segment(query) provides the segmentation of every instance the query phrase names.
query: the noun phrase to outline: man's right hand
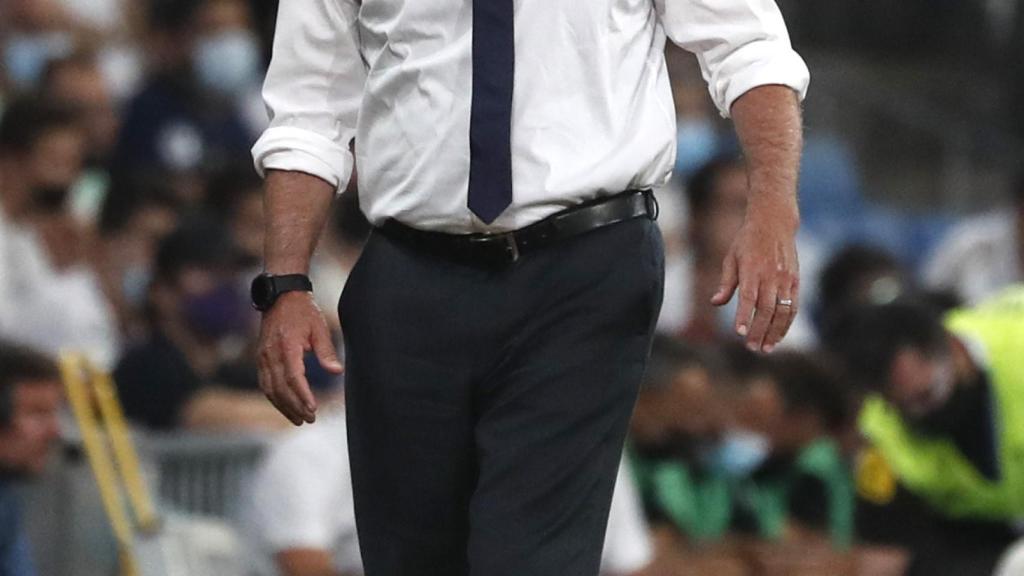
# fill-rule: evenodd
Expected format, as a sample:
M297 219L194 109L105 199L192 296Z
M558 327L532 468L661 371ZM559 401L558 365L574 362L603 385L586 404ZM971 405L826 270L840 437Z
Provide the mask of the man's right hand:
M317 405L305 375L304 356L306 352L312 350L323 368L333 374L341 374L344 368L339 361L323 313L314 301L311 293L294 291L282 294L270 309L263 314L258 349L259 384L263 392L276 408L296 426L314 422Z

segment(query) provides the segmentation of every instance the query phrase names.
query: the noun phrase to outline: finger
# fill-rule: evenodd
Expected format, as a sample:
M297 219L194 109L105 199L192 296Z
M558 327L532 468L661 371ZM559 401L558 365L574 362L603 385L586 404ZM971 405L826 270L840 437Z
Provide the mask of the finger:
M776 311L777 287L766 281L759 287L756 308L747 339L748 348L755 351L762 349L768 330Z
M343 372L343 366L337 357L335 348L328 329L325 322L320 322L315 325L312 332L312 345L315 353L321 366L330 373L339 374Z
M738 278L736 260L734 255L731 251L723 263L723 270L718 290L713 296L711 301L713 305L720 306L726 304L732 297L738 285Z
M260 388L269 402L290 421L297 426L300 423L286 413L286 409L282 409L280 402L277 401L273 387L272 378L272 371L267 361L261 353L258 362L258 376Z
M788 321L783 331L783 337L788 333L792 325L793 324L800 309L800 291L799 280L795 279L793 282L790 293L790 298L793 304L792 304L789 316Z
M735 321L735 329L738 334L745 337L750 334L751 326L751 320L754 315L758 296L758 286L756 280L749 280L741 274L739 289L739 298Z
M286 369L282 357L279 352L277 357L268 361L271 375L271 398L277 408L295 425L301 425L303 419L301 403L288 386Z
M791 288L779 291L774 315L763 345L762 350L767 353L771 352L778 343L782 340L789 328L795 315L795 307L796 303ZM789 302L789 304L782 304L783 301Z
M311 423L315 418L316 403L305 375L305 367L303 359L304 351L300 346L282 347L282 359L285 371L285 382L287 390L292 393L287 395L289 400L297 413L301 415L304 420Z

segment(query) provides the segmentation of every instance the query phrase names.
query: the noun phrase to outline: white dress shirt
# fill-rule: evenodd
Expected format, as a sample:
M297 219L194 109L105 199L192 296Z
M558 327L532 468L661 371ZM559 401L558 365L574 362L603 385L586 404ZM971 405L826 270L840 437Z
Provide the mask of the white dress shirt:
M280 4L273 56L263 91L272 122L253 149L257 169L298 170L322 178L341 192L357 163L361 206L373 224L392 217L416 228L454 232L514 230L585 200L629 189L657 187L667 181L674 163L676 134L674 110L663 54L666 37L696 54L715 103L725 117L736 99L759 84L789 85L803 98L810 76L802 59L792 50L785 24L773 0L515 0L515 59L512 125L513 204L491 225L484 225L467 208L472 70L472 0L288 0ZM354 138L355 158L349 151Z

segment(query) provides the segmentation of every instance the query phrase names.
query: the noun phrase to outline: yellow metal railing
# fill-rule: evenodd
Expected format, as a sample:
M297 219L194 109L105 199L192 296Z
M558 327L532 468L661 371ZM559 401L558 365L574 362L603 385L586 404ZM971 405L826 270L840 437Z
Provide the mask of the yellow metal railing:
M102 502L118 545L122 576L140 576L139 564L134 551L136 533L151 534L158 530L160 522L142 476L138 457L131 439L115 389L109 374L99 370L80 354L66 354L61 357L60 367L69 402L78 425L87 457L98 486Z

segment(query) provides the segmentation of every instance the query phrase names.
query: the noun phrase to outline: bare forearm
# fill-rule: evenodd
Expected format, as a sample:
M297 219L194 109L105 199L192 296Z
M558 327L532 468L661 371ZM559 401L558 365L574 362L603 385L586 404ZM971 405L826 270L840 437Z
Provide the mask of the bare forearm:
M796 193L802 142L801 114L797 96L793 90L785 86L769 85L752 89L734 102L731 112L737 134L746 158L750 187L749 212L763 215L774 221L791 225L794 229L799 223Z
M333 188L325 181L313 176L298 172L268 171L265 186L264 204L265 208L265 233L264 250L266 271L277 274L308 273L310 260L325 223L334 194Z

